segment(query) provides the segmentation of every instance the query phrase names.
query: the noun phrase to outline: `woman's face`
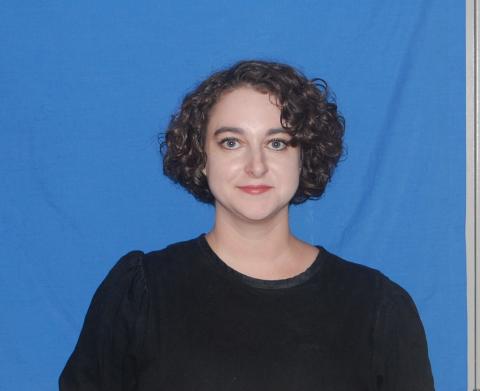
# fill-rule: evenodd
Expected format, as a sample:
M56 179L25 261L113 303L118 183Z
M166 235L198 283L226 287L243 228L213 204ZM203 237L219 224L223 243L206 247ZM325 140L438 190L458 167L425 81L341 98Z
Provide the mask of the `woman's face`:
M289 147L290 135L280 124L280 110L275 104L275 99L271 95L258 92L250 87L240 87L232 91L225 93L214 106L210 112L205 144L207 160L204 172L207 176L209 187L215 199L217 213L227 213L234 217L249 221L260 221L269 219L282 213L288 214L288 206L298 187L301 164L299 147Z

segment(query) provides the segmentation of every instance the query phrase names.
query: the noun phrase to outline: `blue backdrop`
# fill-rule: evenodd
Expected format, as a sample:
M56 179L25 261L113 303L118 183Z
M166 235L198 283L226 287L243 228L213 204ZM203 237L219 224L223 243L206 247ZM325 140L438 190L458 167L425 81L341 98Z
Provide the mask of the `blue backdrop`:
M415 299L426 329L437 391L466 390L466 290L464 230L465 206L465 11L463 1L448 0L266 1L139 1L9 1L0 2L0 163L0 308L0 390L55 390L57 378L75 344L91 296L104 275L119 257L131 249L153 250L209 230L213 215L211 207L204 206L162 177L156 134L163 130L184 93L212 71L240 59L255 58L288 62L298 67L309 76L325 78L336 93L339 106L347 120L346 142L348 151L323 199L292 208L293 229L299 236L351 260L375 267L405 287Z

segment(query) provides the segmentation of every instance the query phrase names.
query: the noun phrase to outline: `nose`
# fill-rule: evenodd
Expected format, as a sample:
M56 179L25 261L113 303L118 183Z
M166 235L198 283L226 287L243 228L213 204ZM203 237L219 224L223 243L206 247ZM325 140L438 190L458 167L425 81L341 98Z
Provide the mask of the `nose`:
M268 167L263 149L264 148L260 148L250 149L248 159L246 163L245 170L250 176L255 177L260 177L264 175L268 171Z

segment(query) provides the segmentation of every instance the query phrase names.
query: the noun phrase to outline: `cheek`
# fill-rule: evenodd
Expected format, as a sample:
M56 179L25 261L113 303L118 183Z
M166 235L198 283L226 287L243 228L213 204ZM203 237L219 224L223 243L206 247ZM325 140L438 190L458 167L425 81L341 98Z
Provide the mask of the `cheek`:
M293 188L295 192L296 191L299 185L299 178L300 180L299 174L300 172L297 167L295 167L291 174L289 180L290 178L289 183L291 184L292 190Z
M206 172L207 178L214 180L217 178L228 178L234 176L243 166L243 162L242 157L238 154L234 156L231 154L214 153L209 155L207 153Z
M293 194L292 195L296 192L299 186L300 182L300 171L299 167L296 166L292 171L290 177L290 190Z
M292 156L288 160L281 161L276 164L276 171L280 176L284 178L286 182L294 184L299 182L302 165L299 156Z
M222 192L228 183L230 183L233 176L232 172L232 168L230 164L224 160L212 159L209 162L207 159L206 172L207 180L210 190L214 193Z

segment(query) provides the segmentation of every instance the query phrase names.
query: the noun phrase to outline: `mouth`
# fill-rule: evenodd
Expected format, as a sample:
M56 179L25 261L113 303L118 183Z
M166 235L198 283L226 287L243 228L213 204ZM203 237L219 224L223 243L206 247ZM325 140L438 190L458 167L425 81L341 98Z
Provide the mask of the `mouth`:
M251 185L247 186L239 186L238 188L244 192L245 192L252 195L262 194L262 193L266 192L272 188L271 186L263 185Z

